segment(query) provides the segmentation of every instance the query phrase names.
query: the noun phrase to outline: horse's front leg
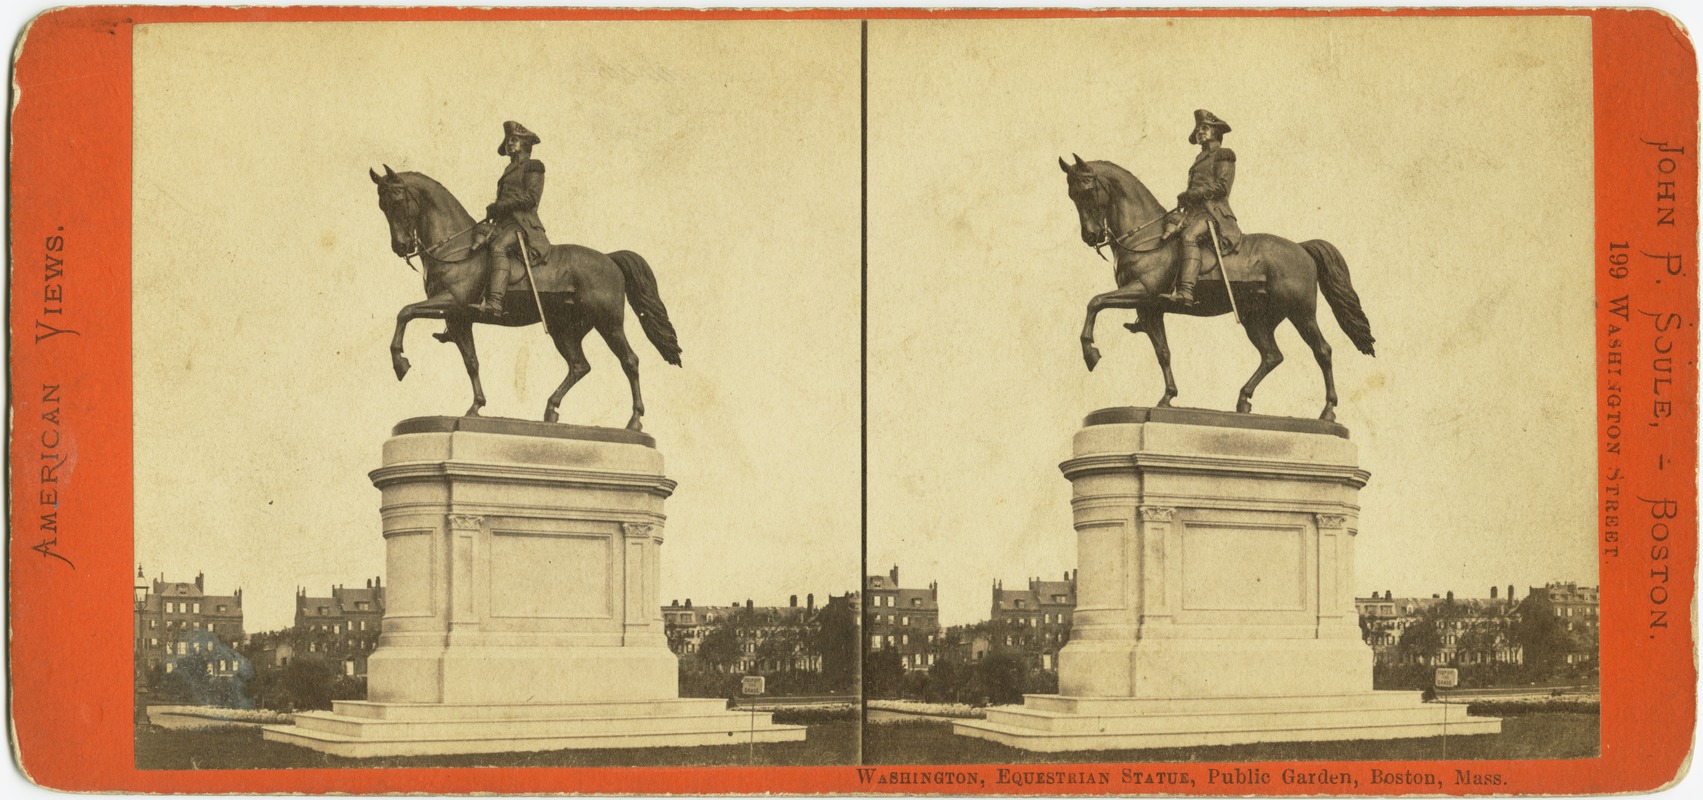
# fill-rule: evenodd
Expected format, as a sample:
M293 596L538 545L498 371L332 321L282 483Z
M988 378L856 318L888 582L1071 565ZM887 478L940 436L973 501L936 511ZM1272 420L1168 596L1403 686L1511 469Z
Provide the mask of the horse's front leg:
M452 298L435 297L427 300L406 305L398 312L396 325L390 349L393 368L398 380L402 380L410 369L410 363L403 353L404 347L404 336L407 325L412 319L423 317L442 317L447 307L454 302Z
M1113 291L1095 296L1088 302L1085 323L1080 338L1083 356L1088 369L1092 371L1100 359L1100 353L1094 345L1094 333L1097 316L1100 311L1108 308L1123 309L1131 309L1145 304L1150 300L1150 296L1141 284L1133 283Z

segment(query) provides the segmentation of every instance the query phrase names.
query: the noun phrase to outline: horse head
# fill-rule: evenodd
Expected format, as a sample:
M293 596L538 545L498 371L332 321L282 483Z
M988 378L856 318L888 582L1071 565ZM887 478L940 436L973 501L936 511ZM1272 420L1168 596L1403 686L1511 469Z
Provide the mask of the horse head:
M403 178L386 165L386 174L381 176L369 168L369 175L377 187L379 205L386 217L391 236L393 252L400 256L406 256L417 250L420 203Z
M1067 176L1067 191L1079 213L1080 235L1085 244L1095 247L1104 244L1109 235L1106 229L1107 212L1110 201L1109 191L1092 166L1073 153L1074 164L1067 163L1061 156L1057 161Z

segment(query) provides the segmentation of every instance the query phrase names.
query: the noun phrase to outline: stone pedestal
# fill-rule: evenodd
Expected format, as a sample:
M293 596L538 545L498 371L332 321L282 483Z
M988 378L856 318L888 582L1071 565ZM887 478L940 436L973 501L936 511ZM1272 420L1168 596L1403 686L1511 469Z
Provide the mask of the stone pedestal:
M768 714L729 713L721 699L679 699L677 659L667 648L658 589L665 500L674 488L650 437L630 431L506 420L432 417L397 424L371 479L382 492L381 513L387 548L387 595L381 637L368 662L368 701L334 703L334 711L297 714L295 726L268 727L264 737L345 756L444 754L597 747L669 746L803 740L803 727L772 725Z
M1072 504L1078 540L1078 598L1070 641L1059 655L1059 696L1028 696L1023 706L990 709L986 720L955 723L955 732L1034 750L1059 751L1311 740L1414 737L1499 732L1500 720L1466 717L1463 707L1421 703L1419 692L1372 692L1372 649L1363 643L1353 602L1354 539L1358 531L1358 491L1368 482L1345 428L1334 423L1195 410L1122 408L1094 412L1074 438L1073 458L1060 466L1074 487Z

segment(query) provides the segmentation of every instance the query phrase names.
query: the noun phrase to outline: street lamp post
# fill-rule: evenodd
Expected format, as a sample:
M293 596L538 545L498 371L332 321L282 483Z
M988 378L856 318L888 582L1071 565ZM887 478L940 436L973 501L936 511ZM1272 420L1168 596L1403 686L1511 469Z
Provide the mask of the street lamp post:
M142 693L146 670L145 630L144 617L150 587L144 578L143 568L139 565L133 589L134 616L133 655L133 717L138 726L147 722L144 700Z

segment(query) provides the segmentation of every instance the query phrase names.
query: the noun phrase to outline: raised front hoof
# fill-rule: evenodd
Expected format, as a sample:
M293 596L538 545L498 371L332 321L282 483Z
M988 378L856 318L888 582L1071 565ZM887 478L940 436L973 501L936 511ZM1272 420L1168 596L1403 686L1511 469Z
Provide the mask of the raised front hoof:
M1093 371L1100 360L1101 356L1097 348L1092 346L1084 346L1083 351L1083 355L1086 366L1089 371Z
M1239 399L1236 409L1237 413L1251 413L1251 399L1244 397Z
M393 368L397 378L400 382L405 377L411 367L410 363L406 357L398 355L393 357Z

